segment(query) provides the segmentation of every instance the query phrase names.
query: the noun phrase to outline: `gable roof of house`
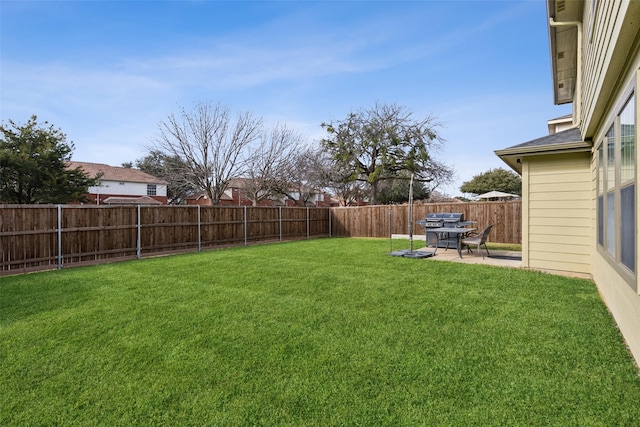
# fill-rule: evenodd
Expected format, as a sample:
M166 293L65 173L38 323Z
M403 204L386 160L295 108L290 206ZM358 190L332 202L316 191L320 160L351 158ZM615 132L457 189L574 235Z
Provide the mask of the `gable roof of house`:
M80 167L83 171L93 177L102 174L100 180L105 181L132 182L148 184L155 184L166 185L167 182L138 169L113 166L105 164L85 162L78 162L72 161L68 163L68 168L73 169Z
M525 156L587 151L591 151L591 142L587 141L583 141L581 132L579 128L572 128L532 140L504 149L493 151L499 157L513 169L520 174L522 172L521 161L521 157Z

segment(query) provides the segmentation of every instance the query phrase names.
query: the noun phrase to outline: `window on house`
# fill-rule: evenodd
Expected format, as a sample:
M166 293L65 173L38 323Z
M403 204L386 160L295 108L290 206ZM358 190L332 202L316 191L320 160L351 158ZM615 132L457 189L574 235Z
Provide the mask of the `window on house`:
M148 184L147 187L147 195L149 196L153 196L157 195L157 189L155 184Z
M598 237L598 244L604 248L604 187L605 168L604 157L604 150L602 146L599 147L597 157L598 167L597 172L598 176L597 181L597 190L598 198L597 196Z
M607 221L606 220L607 249L611 255L615 257L616 240L615 239L615 145L614 128L612 125L605 138L607 160L606 165L606 184L605 188Z
M597 217L598 245L603 248L613 262L634 275L636 271L636 215L635 186L637 169L635 148L636 144L636 97L633 93L619 111L597 150Z
M635 245L635 226L636 222L635 213L635 178L636 174L635 149L635 96L632 96L623 109L620 115L620 138L618 151L620 160L620 230L621 262L632 271L635 272L635 262L636 258Z

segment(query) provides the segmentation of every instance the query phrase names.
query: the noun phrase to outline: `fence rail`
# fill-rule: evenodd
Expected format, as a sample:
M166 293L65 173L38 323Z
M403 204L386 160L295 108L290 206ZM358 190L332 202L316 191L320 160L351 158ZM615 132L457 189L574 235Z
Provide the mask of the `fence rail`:
M91 264L163 254L193 251L219 247L248 245L259 242L291 240L330 236L330 216L328 208L295 207L247 207L147 206L25 205L0 205L0 274L6 274L58 268L65 266Z
M203 250L222 247L247 245L260 242L292 240L329 236L362 237L388 237L392 234L407 234L408 222L408 205L348 207L344 208L280 207L130 206L43 205L0 205L0 275L137 258L155 255ZM494 223L489 240L494 242L521 243L521 202L456 203L452 204L416 204L413 208L413 220L423 219L429 212L463 212L466 220L476 220L478 229ZM415 234L424 232L420 227L414 227Z

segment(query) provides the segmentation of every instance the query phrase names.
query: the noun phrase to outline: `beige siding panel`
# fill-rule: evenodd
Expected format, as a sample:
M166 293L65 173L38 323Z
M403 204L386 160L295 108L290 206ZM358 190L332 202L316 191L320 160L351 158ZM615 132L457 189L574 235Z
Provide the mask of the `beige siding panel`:
M578 236L567 234L547 235L535 234L530 236L530 242L532 246L536 244L566 244L568 237L572 237L571 241L573 245L580 246L587 246L587 247L591 245L591 240L590 236Z
M560 227L546 226L543 233L532 233L530 238L531 242L553 242L557 241L566 243L569 237L574 238L570 241L575 244L591 244L591 232L587 227L570 226Z
M535 162L538 166L534 172L533 170L532 176L551 174L556 175L580 173L585 172L580 161L567 160L566 164L550 155L543 155L536 158ZM566 169L558 170L558 166L562 166L566 166Z
M546 234L552 234L548 231L553 230L549 227L562 227L566 228L570 227L579 228L584 228L589 229L591 222L591 218L583 218L579 219L575 218L557 217L548 217L544 218L538 217L530 217L529 225L532 233L536 232L533 230L544 230Z
M634 355L637 363L640 363L640 321L640 298L634 290L621 278L619 274L607 261L602 255L596 253L594 260L593 276L596 284L605 303L611 312L625 338L627 344Z
M540 200L532 201L530 206L532 210L537 209L543 210L546 209L551 209L555 211L565 209L571 210L572 209L584 210L587 215L589 210L591 207L591 201L588 199L579 200L581 199L573 199L569 200L565 199L557 200L559 199L555 199L551 201L547 200Z
M531 175L534 177L550 175L554 176L563 175L583 174L585 172L580 163L574 162L568 162L566 165L566 169L558 170L558 167L562 165L562 162L559 162L548 155L539 157L539 161L535 161L539 168Z
M546 242L538 243L532 241L530 247L533 252L539 252L539 255L535 257L538 259L561 260L559 259L570 260L573 262L587 262L584 256L590 256L590 247L586 245L575 244L572 239L571 243L550 243Z
M619 0L597 1L597 12L592 35L589 40L589 31L584 31L583 52L583 92L583 107L582 115L585 120L594 116L596 103L601 92L613 49L614 39L617 35L614 29L617 20L621 19L620 15L623 2Z
M529 210L531 218L537 217L538 218L550 218L552 219L558 217L561 219L569 218L570 219L590 219L590 212L585 209L575 209L567 208L563 209L555 208L551 205L544 208L532 208ZM541 225L549 224L545 222Z
M546 202L567 201L574 201L583 200L591 198L591 190L584 190L582 191L576 191L568 195L563 192L539 192L531 193L529 199L532 203L540 201Z
M572 271L583 273L589 272L592 246L591 227L593 203L591 190L590 153L575 153L533 157L528 159L528 187L529 191L528 216L528 266L541 269Z
M579 191L584 191L589 188L585 186L585 182L565 182L558 180L554 183L544 183L540 184L530 183L532 193L539 192L547 193L548 192L564 192L569 197L571 197L571 193Z
M580 172L570 173L565 174L561 173L555 174L539 174L532 176L530 182L535 185L540 184L553 184L557 183L559 178L563 178L562 179L563 184L570 183L574 184L577 183L582 184L590 178L590 174L589 170L584 172Z
M562 260L561 261L555 260L545 260L531 259L529 265L530 268L539 269L564 271L582 273L590 273L590 265L582 263L572 263Z

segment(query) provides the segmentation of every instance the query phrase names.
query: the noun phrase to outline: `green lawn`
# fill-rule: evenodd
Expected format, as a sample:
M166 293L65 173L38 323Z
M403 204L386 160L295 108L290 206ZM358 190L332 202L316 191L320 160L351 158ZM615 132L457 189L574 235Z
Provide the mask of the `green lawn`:
M0 278L0 425L288 425L295 426L464 425L589 426L636 425L640 417L640 378L614 324L592 282L520 270L388 256L389 242L385 239L325 239L248 247Z

